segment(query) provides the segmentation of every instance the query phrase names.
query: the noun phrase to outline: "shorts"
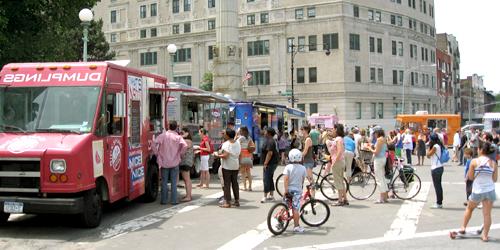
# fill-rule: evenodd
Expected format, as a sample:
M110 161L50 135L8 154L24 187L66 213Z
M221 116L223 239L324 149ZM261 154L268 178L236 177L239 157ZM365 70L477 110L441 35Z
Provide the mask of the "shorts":
M191 170L191 166L185 165L180 165L179 167L180 171L190 171Z
M200 156L200 171L209 171L209 166L208 161L209 163L209 157L211 156L207 155L202 155L204 156Z
M309 162L307 163L303 163L303 166L307 169L312 169L317 165L313 162Z
M490 191L485 193L476 194L478 193L473 193L469 196L469 200L475 202L475 203L479 203L485 200L488 200L494 202L496 199L496 194L495 190Z
M300 211L301 204L302 192L300 191L293 190L289 190L289 192L292 196L292 208L298 211Z
M243 157L242 159L241 157L240 164L240 165L244 165L248 166L249 165L251 166L253 163L253 158L249 157Z

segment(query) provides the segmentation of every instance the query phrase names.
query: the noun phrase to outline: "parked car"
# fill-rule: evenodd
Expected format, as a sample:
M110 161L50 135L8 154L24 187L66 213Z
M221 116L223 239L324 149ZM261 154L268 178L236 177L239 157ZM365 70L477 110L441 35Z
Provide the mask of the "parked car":
M469 131L473 128L477 130L484 130L484 124L468 124L470 125L466 125L461 128L461 131Z

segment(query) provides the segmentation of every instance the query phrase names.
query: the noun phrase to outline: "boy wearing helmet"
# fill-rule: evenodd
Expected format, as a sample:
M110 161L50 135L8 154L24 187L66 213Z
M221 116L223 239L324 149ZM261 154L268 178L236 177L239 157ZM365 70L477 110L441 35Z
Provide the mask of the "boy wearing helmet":
M299 233L304 233L304 228L299 225L299 215L302 192L303 188L303 184L306 177L306 168L301 164L302 160L302 152L297 149L292 149L289 153L288 157L290 163L285 168L283 172L284 176L284 184L285 196L292 199L292 209L293 213L294 227L293 231Z

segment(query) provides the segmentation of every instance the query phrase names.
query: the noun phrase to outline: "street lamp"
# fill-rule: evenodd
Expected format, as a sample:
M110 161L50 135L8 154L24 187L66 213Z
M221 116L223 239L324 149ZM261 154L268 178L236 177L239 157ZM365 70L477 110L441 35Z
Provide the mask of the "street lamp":
M295 101L294 90L294 62L296 54L299 52L299 48L306 47L316 46L321 45L327 45L325 51L325 53L328 57L331 53L331 52L327 44L311 44L295 45L292 39L292 43L289 46L291 57L291 100L290 100L292 108L294 108Z
M174 79L174 61L175 55L177 51L177 46L174 44L170 44L167 46L167 50L171 57L171 74L172 82Z
M83 37L82 39L84 43L83 48L83 61L87 63L87 51L88 33L88 29L90 25L90 23L93 19L93 14L91 10L86 8L83 8L79 13L79 19L81 20L83 28Z

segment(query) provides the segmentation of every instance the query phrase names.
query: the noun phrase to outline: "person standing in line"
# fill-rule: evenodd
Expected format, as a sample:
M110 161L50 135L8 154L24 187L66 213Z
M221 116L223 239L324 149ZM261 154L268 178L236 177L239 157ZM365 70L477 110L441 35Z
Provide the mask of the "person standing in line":
M291 130L290 133L290 148L293 149L300 149L301 145L300 139L299 139L295 130Z
M224 184L224 203L219 206L225 208L230 208L232 205L236 207L240 207L239 198L239 188L238 181L239 165L239 160L241 149L240 143L234 140L236 134L234 130L228 128L225 130L224 137L225 141L219 151L215 153L215 156L221 158L221 165L223 174ZM235 203L231 204L231 187L233 191L234 201Z
M472 215L473 210L477 207L480 202L483 206L483 230L481 238L486 243L489 239L489 233L492 221L491 216L491 212L493 205L493 203L496 199L495 183L498 178L498 165L488 157L488 155L494 153L496 149L489 142L485 142L482 146L480 152L480 157L472 160L467 176L469 180L473 180L472 190L466 210L464 213L463 223L459 232L461 234L466 234L466 228Z
M191 169L194 163L194 152L192 138L190 131L187 127L183 127L181 131L182 137L187 144L187 148L186 152L182 155L181 160L180 167L181 174L185 184L186 192L186 196L182 198L181 202L187 202L192 200L192 182L190 176Z
M412 160L413 142L413 136L410 129L407 129L406 132L405 136L404 134L403 145L403 149L405 150L407 159L407 164L412 164Z
M354 136L352 132L351 132L346 136L344 138L344 144L345 150L344 155L345 153L345 176L349 183L352 175L352 163L354 158L355 152L355 147Z
M315 166L313 145L312 140L310 136L310 131L311 129L309 125L303 125L301 129L301 133L304 139L304 146L302 151L303 159L303 164L307 171L307 176L311 181L312 179L313 173L313 169Z
M362 137L360 134L359 130L356 126L352 131L353 131L355 146L355 158L359 158L359 151L358 144L360 143L358 143Z
M397 130L397 140L395 144L396 149L396 153L395 151L397 157L400 158L402 157L403 146L404 134L404 127L401 127L401 129Z
M426 155L426 145L425 140L426 142L426 136L423 131L420 131L418 136L417 143L417 156L418 162L417 166L421 166L424 165L424 159Z
M255 145L252 139L249 135L248 127L244 126L239 128L240 135L237 140L240 144L241 148L240 161L239 159L240 167L241 177L243 181L244 191L252 191L252 177L251 170L253 166L253 153L255 150ZM247 186L247 180L248 182L248 189Z
M292 201L292 210L294 223L294 227L293 231L297 233L304 233L304 228L300 226L299 221L299 214L301 203L303 184L306 177L306 168L301 164L302 158L302 153L297 149L292 149L289 153L289 164L285 168L283 172L284 178L284 185L285 197L287 196L291 197Z
M313 127L309 134L309 136L312 141L312 146L314 155L317 156L319 151L320 140L320 136L319 125Z
M462 131L461 134L462 134L461 137L460 145L459 150L460 148L460 153L459 166L463 165L465 164L464 155L464 151L467 147L468 149L468 138L467 133L466 133ZM473 153L472 154L473 156Z
M333 204L335 206L341 206L350 205L347 199L346 190L343 177L344 177L345 161L345 149L343 140L344 134L344 128L342 124L335 124L332 137L336 139L326 141L327 146L330 152L331 158L332 173L335 187L339 193L339 198L337 203Z
M431 174L434 187L436 195L436 204L430 208L435 208L439 209L443 208L442 202L443 202L442 176L444 171L443 165L440 160L442 152L445 148L442 142L437 134L433 133L430 137L430 141L429 150L426 157L431 159Z
M199 131L200 137L201 135L201 140L199 148L200 150L200 182L197 186L197 187L204 188L209 188L210 179L209 168L209 163L210 155L213 151L212 146L210 142L210 140L207 134L207 130L203 128L202 127Z
M169 177L171 184L171 204L174 205L178 204L177 197L177 180L179 173L179 165L181 161L181 155L183 155L189 146L184 139L176 133L177 127L177 121L169 121L169 130L159 135L154 142L155 144L153 148L154 152L157 157L157 162L161 170L161 204L167 204L168 196L168 183Z
M495 150L490 154L488 156L493 162L497 163L498 147L493 141L494 139L491 133L489 133L485 132L483 135L483 141L486 142L490 143Z
M263 176L264 192L264 196L261 201L261 203L265 203L267 201L275 201L273 194L275 190L273 176L279 162L279 152L276 140L275 141L274 137L276 133L274 129L268 126L265 133L265 141L263 147L262 146L261 158L263 161Z
M388 149L384 131L381 127L377 127L373 130L377 140L374 147L370 148L370 150L373 154L374 160L374 167L377 185L380 193L379 199L375 202L376 204L387 203L388 201L388 181L385 177L385 167L387 159L386 154Z
M460 152L460 150L459 150L461 142L460 129L458 129L455 133L453 139L453 149L454 153L453 155L452 162L459 162ZM462 162L461 160L460 162Z
M286 150L288 146L288 140L286 134L288 133L283 134L283 132L279 132L278 139L278 144L280 156L280 159L281 165L285 165L286 163Z

